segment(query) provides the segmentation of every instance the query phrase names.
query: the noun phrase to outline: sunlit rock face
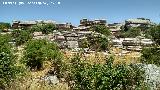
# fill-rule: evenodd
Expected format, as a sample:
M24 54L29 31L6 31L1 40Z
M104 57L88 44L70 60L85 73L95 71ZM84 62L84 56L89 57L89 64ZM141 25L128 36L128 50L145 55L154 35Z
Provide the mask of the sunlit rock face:
M147 64L149 65L143 64L138 64L139 67L145 71L145 83L146 81L149 86L151 90L158 90L159 87L160 89L160 67L157 66L153 64Z

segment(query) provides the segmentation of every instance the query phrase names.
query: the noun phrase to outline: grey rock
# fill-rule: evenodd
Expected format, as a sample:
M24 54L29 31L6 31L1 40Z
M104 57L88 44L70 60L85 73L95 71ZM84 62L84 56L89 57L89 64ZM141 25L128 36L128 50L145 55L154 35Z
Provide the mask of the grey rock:
M54 85L59 83L59 78L58 80L57 76L56 76L46 75L48 76L42 77L41 81L42 80L48 83L49 84L54 84Z
M147 64L149 65L145 64L138 64L139 67L145 71L145 81L149 86L151 90L158 90L157 86L158 87L160 87L160 67L157 66L153 64Z

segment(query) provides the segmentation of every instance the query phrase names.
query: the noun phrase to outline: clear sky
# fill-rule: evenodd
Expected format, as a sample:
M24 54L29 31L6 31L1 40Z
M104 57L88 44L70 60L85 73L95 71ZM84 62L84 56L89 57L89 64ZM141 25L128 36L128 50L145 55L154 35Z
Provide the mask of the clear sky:
M107 22L110 23L118 22L122 22L127 19L132 18L136 18L141 17L148 18L157 23L160 23L160 0L0 0L0 22L12 22L12 20L35 20L39 19L46 20L51 19L60 22L70 22L74 24L74 25L78 25L79 24L79 20L83 18L96 19L107 19ZM48 2L53 2L56 4L42 5L31 5L25 4L28 2L32 2L30 1L39 2L45 2L50 3ZM17 2L22 1L26 3L24 4L26 5L5 5L4 6L3 1L8 2L6 1ZM62 2L58 5L57 2Z

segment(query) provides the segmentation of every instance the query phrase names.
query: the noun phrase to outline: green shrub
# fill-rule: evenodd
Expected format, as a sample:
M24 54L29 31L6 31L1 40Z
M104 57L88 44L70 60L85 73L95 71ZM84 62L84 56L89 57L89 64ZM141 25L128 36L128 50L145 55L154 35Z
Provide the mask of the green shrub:
M17 46L23 45L25 43L29 40L32 39L32 36L30 32L26 30L15 30L12 32L12 36L15 41Z
M147 34L152 37L153 40L159 45L160 45L160 25L156 25L158 26L154 26L149 29Z
M107 36L111 35L111 33L109 29L104 25L95 25L91 27L91 30L105 35Z
M15 79L17 74L21 71L20 70L15 65L16 61L15 63L15 57L12 50L12 47L9 43L8 45L8 40L9 42L10 38L4 35L0 35L0 89L4 89L5 87L9 85L9 83Z
M69 76L65 79L68 80L70 87L74 90L136 90L134 89L144 90L145 88L146 87L142 87L146 84L143 82L144 78L144 72L134 65L124 65L126 64L113 65L112 62L108 64L102 65L103 64L98 64L92 65L88 63L84 63L78 56L74 58L73 58L66 68L65 69L67 73L65 73L65 77L67 75Z
M49 60L47 61L52 61L53 63L57 63L59 62L61 58L61 54L56 44L48 41L46 40L33 40L29 41L26 45L24 55L23 63L32 69L38 69L38 70L42 68L43 66L43 62Z
M56 25L54 24L39 24L34 26L29 30L33 33L34 32L42 32L44 34L54 33L52 32L57 29Z
M121 30L120 35L120 37L127 38L134 38L138 36L141 36L141 29L139 28L129 28L127 31L123 30Z
M104 51L109 49L109 41L107 37L102 35L96 35L94 34L87 37L87 38L89 46L90 49L100 51Z
M142 63L150 64L154 64L158 66L160 66L160 48L156 47L153 47L149 48L145 48L140 52L142 53L141 60Z

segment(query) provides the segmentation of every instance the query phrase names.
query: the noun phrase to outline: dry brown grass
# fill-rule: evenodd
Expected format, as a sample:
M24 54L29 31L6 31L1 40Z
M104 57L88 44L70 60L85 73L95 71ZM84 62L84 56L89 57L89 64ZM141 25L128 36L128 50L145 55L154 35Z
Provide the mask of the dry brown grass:
M101 52L96 52L98 53L83 54L80 55L81 59L82 60L87 63L94 64L103 64L107 61L105 61L106 59L106 55L105 55ZM73 53L68 51L68 53L67 51L64 55L64 60L62 60L66 63L70 62L70 60L77 54L81 54L79 53Z
M23 82L18 83L20 82L13 83L15 84L10 87L6 89L9 90L69 90L68 85L69 84L63 83L59 83L55 85L50 85L46 83L40 82L38 82L38 81L34 79L32 81L31 79L29 80L30 79L26 80L28 82L25 82L21 83Z
M139 63L140 62L139 59L141 55L141 53L139 52L131 51L125 54L118 54L124 51L123 50L118 48L113 48L112 53L114 56L114 64L124 63L128 64L135 63Z
M110 56L114 56L114 64L124 63L128 64L135 63L139 63L139 59L141 55L141 53L139 52L132 51L125 54L120 55L119 53L123 52L122 51L122 49L116 48L112 48L111 52L112 53L107 55L107 57L104 53L100 52L93 53L87 54L84 55L84 54L81 55L81 59L84 60L85 60L85 62L92 64L104 64L106 62L106 58L109 58ZM64 54L64 62L67 63L71 60L70 59L74 57L74 55L78 54L77 53L73 53L68 51Z
M59 83L56 85L50 85L46 82L41 81L40 78L45 76L47 74L51 67L51 62L47 62L49 61L45 62L44 63L44 67L45 67L44 69L39 71L35 71L33 72L29 70L27 71L25 76L20 77L12 83L10 87L7 88L7 90L69 90L68 85L66 83L62 82L63 83Z

